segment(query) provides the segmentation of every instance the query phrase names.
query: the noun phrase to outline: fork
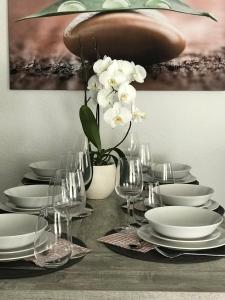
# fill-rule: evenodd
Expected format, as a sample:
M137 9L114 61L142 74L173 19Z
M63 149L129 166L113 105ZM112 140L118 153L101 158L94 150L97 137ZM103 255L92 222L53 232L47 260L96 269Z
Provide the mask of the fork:
M134 250L138 250L142 248L145 242L146 241L140 240L136 243L133 243L132 245L132 243L128 245L130 249Z
M175 258L185 255L196 256L200 256L217 257L225 257L225 254L208 253L204 252L186 252L174 250L165 249L167 250L157 247L154 249L159 253L165 257L172 259Z

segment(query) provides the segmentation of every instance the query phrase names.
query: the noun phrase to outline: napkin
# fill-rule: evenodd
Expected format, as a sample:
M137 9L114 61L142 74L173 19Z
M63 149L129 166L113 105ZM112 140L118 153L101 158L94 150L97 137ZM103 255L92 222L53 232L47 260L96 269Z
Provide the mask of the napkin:
M68 249L68 246L72 246L72 253L71 258L78 258L82 257L91 252L91 249L86 248L78 245L77 244L73 244L63 239L59 239L56 245L54 245L54 250L52 249L46 250L43 254L41 253L37 260L34 256L26 259L28 261L30 261L36 264L37 266L44 267L46 263L50 263L51 261L55 261L65 256L65 251L69 251L64 249Z
M131 227L130 229L123 230L119 232L104 236L98 239L98 241L104 243L113 245L130 250L145 253L149 251L154 249L156 246L147 242L143 241L140 241L136 231L136 228ZM131 245L137 245L137 248L131 248Z

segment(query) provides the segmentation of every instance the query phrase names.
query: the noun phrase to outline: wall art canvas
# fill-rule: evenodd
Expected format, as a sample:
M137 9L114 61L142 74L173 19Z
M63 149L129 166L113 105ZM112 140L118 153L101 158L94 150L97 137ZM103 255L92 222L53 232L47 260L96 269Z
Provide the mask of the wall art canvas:
M137 85L136 89L161 91L172 90L204 90L208 91L212 90L225 91L225 0L88 0L68 0L8 0L9 26L9 50L10 88L21 90L79 90L83 89L80 70L81 58L90 62L107 55L113 58L132 61L145 67L148 74L144 84Z

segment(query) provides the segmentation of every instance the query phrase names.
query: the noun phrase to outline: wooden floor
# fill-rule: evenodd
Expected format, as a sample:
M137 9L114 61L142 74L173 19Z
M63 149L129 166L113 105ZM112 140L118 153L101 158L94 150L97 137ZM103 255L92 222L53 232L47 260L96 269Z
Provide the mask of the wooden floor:
M79 263L65 270L40 277L14 280L0 280L0 300L9 300L14 299L18 300L33 299L103 299L136 299L155 299L159 300L194 299L210 300L225 299L225 259L220 259L212 262L185 264L165 263L163 259L159 262L146 262L125 257L110 251L102 244L96 241L96 239L112 228L120 225L124 218L124 214L119 205L119 201L117 197L113 197L103 200L92 200L91 204L95 209L93 214L89 217L82 221L78 235L93 251L88 255ZM74 232L76 232L79 224L74 223Z

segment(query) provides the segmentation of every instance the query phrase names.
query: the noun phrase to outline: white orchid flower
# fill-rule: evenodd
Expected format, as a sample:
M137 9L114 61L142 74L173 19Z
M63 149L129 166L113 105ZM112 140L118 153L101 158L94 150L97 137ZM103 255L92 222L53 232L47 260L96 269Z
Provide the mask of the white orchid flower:
M118 60L118 70L122 72L126 75L128 80L132 80L132 74L134 71L134 65L131 63L127 61L123 60Z
M105 9L111 9L124 8L128 8L130 5L129 1L127 0L105 0L102 6Z
M97 101L97 97L98 91L102 89L102 85L100 84L99 79L97 75L93 75L92 78L91 76L88 82L87 88L89 91L90 98L95 101Z
M112 60L110 65L108 67L107 71L111 73L117 72L119 70L118 61L116 60Z
M98 92L97 96L97 100L98 104L104 108L105 108L109 105L113 105L115 97L115 93L112 88L106 88L108 89L103 89Z
M134 107L132 113L132 120L135 122L140 122L144 119L146 118L146 113L142 111L136 107Z
M99 79L97 75L93 75L93 77L92 75L88 81L87 89L90 90L98 91L98 90L102 89L102 85L100 84Z
M122 72L117 70L115 71L114 72L111 68L110 70L105 71L99 76L99 80L100 82L106 89L112 87L110 88L116 89L120 86L119 85L125 82L126 82L127 78L126 77Z
M113 128L117 127L118 126L122 126L130 122L132 118L132 114L131 114L130 110L129 110L121 105L119 102L115 102L112 108L109 108L104 114L104 118L105 122L109 124Z
M139 65L135 65L134 68L134 70L133 77L136 82L143 83L145 78L146 78L147 74L147 73L144 67L143 67Z
M131 85L127 83L122 83L124 84L121 84L118 90L118 98L121 103L126 104L131 103L135 100L136 96L136 89Z
M93 68L93 69L96 74L100 74L108 69L108 68L112 61L110 57L106 56L104 56L103 59L100 59L94 63Z

